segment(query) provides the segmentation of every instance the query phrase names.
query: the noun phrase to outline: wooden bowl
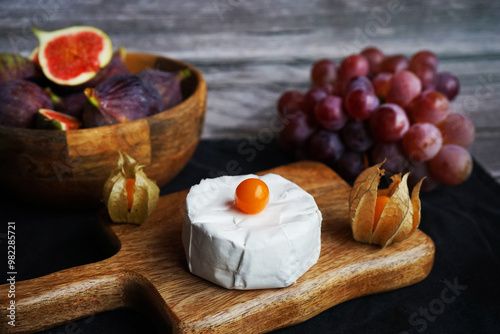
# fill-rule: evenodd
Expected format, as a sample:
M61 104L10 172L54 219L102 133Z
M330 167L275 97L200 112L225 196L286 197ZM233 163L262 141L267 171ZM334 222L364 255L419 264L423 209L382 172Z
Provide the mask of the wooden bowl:
M203 129L206 106L206 84L202 75L196 68L184 62L154 55L135 53L128 53L126 59L126 64L133 74L145 68L155 68L167 71L175 71L188 68L193 74L182 82L183 102L176 106L151 117L109 126L69 131L58 131L16 128L0 126L0 184L4 193L11 191L30 201L42 204L51 204L68 206L84 206L97 204L101 201L103 185L111 170L116 167L118 159L118 151L126 152L145 167L145 173L161 187L173 178L186 164L196 149Z

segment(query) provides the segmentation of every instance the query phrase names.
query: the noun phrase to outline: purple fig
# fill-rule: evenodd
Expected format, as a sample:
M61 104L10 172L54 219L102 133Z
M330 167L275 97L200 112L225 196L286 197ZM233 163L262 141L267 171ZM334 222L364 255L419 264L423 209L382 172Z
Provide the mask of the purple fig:
M39 109L52 109L52 104L46 93L37 85L29 81L23 80L14 80L0 85L0 124L6 126L27 128L35 126L35 120Z
M137 73L136 75L150 82L157 90L161 96L164 109L169 109L178 104L182 101L181 82L184 79L190 76L191 72L187 69L175 73L162 71L155 69L146 69Z
M85 121L100 119L104 119L107 123L111 121L117 123L135 120L156 114L162 110L162 104L160 95L154 87L147 81L134 75L128 74L116 75L94 88L86 88L84 92L90 102L95 106L102 117L87 114L92 111L86 111L87 115L84 115L84 123L86 127L100 126L101 122L93 123L92 121L90 124Z
M4 53L0 55L0 84L13 80L18 79L25 79L41 77L42 73L40 69L36 66L34 62L19 55L10 53Z
M103 113L89 101L87 101L84 107L82 118L83 127L87 128L98 127L116 124L120 122L114 118Z
M82 117L83 110L85 105L87 101L87 98L83 92L80 92L62 96L55 94L50 88L46 88L45 91L51 99L55 111L59 112L64 113L73 117L80 118Z
M130 74L130 72L125 65L124 61L126 57L126 50L124 47L120 47L117 51L114 52L110 62L97 73L95 77L88 82L86 87L95 87L99 84L109 79L115 75L122 74Z

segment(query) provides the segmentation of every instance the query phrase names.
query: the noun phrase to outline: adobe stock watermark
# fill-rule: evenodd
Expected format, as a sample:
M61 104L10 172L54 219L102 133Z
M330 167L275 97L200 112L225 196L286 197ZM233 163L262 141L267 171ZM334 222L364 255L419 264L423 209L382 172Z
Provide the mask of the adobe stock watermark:
M86 332L75 322L70 322L65 325L64 324L64 328L59 329L56 331L49 331L48 334L82 334ZM94 321L95 317L95 314L93 314L84 320L83 319L83 324L85 325L89 324Z
M440 315L444 313L448 305L453 304L467 288L467 285L460 284L457 277L455 277L452 282L446 279L444 281L445 286L438 297L430 301L426 307L419 307L418 311L413 312L408 319L409 324L413 327L416 327L417 333L422 333L426 331L428 327L428 323L434 322ZM409 334L409 331L403 331L399 334Z
M144 6L155 5L160 3L160 0L140 0L138 3L139 6Z
M72 156L68 155L65 161L56 160L51 163L51 166L59 182L63 182L65 175L69 175L71 177L74 169L82 165L84 161L84 157L90 155L95 152L101 141L99 140L92 140L84 143L80 145L74 147L75 153L77 153Z
M27 19L23 20L22 26L17 33L11 32L7 34L12 53L19 54L21 50L28 49L31 45L30 40L34 40L35 37L31 29L34 26L40 29L47 25L60 10L68 7L76 3L76 0L39 0L33 3L33 7L38 8L32 12Z
M394 17L402 13L407 8L409 4L417 1L413 0L387 0L383 6L378 6L372 8L364 25L354 27L354 38L349 42L341 42L337 45L342 51L343 55L347 56L354 53L358 53L362 49L368 45L373 44L372 39L384 34L385 29L388 29ZM452 10L448 10L447 13L450 18L456 21L457 20L456 13Z
M339 47L345 56L354 53L358 53L360 49L371 43L371 40L382 34L384 29L388 28L394 16L400 14L408 3L414 0L387 0L384 6L373 7L370 12L369 17L364 26L357 26L353 28L355 36L349 43L343 42L339 43Z
M243 6L245 1L241 0L213 0L212 4L219 18L220 22L224 22L226 13L234 10Z
M263 151L267 146L273 142L277 135L289 121L297 115L293 113L289 113L282 117L275 112L273 116L268 122L267 126L260 128L256 135L248 137L240 142L237 149L239 156L244 158L246 162L250 163L254 161L258 155L258 153ZM234 175L238 174L243 170L239 162L233 159L227 162L225 170L217 172L213 171L210 172L210 177L214 177L226 175Z
M493 97L495 93L495 88L493 84L493 76L491 73L487 75L478 75L476 79L478 83L474 88L474 92L473 95L469 95L459 102L453 103L452 108L456 112L465 114L469 114L478 110L479 106L482 101L487 100Z

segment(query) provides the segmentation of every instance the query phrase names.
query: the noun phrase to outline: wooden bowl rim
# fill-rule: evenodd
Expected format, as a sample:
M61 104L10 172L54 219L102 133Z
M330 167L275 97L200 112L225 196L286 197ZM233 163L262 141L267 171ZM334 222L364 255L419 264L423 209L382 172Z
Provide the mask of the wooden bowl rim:
M155 54L134 52L127 52L127 55L132 55L139 56L141 55L155 57L189 68L192 73L197 77L197 85L195 90L185 99L180 103L169 109L164 110L157 114L142 118L132 121L104 126L99 127L85 128L73 130L67 130L73 133L80 133L88 130L103 129L108 129L112 127L125 127L136 122L155 118L166 113L175 114L177 110L181 108L182 105L193 99L203 91L206 90L205 80L201 72L194 66L187 62L176 59ZM54 133L54 135L60 135L61 132L64 133L67 131L58 131L49 129L42 129L24 128L5 126L0 124L0 132L31 132L29 133L37 132L42 134Z

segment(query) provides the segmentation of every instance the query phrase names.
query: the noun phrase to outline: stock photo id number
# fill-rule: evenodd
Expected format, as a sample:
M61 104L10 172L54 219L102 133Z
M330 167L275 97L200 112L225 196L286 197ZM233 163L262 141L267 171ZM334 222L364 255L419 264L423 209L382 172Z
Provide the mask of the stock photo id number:
M11 326L15 326L16 316L16 277L17 273L16 268L16 232L15 234L16 227L15 222L8 222L7 227L7 273L7 282L9 286L8 294L9 304L7 308L8 314L7 313L8 323Z

